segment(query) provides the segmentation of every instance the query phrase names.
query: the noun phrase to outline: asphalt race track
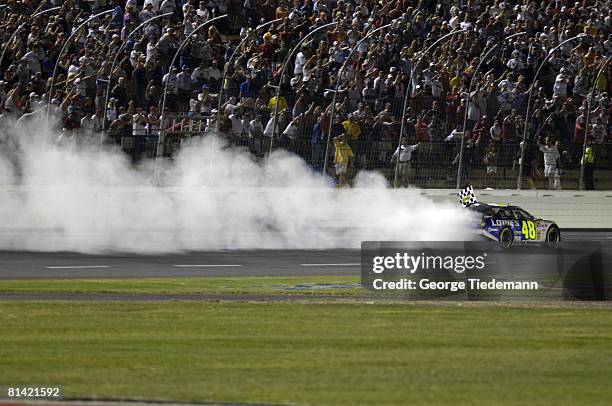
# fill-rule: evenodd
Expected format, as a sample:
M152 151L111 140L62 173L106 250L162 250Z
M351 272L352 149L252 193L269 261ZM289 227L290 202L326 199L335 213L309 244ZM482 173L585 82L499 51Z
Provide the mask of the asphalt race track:
M0 251L0 279L55 279L86 278L130 278L193 277L266 276L360 275L360 250L253 250L205 252L196 252L166 255L141 255L120 253L103 255L90 255L71 253L52 253L9 251ZM564 241L579 241L612 240L612 232L574 231L562 233Z

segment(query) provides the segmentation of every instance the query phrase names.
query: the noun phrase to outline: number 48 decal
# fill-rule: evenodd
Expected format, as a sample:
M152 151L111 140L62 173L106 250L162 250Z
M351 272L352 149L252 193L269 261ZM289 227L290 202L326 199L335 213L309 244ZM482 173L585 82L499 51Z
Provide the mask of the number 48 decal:
M522 221L522 233L524 237L524 239L532 240L536 239L536 231L535 226L533 221Z

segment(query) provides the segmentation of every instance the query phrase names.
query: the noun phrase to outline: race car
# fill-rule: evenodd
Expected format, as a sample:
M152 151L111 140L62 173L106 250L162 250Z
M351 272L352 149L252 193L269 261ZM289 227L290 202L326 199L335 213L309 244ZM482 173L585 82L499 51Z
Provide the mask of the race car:
M561 241L561 234L558 225L552 221L537 218L518 206L490 204L481 203L477 201L472 186L468 186L458 194L462 205L466 208L476 213L480 220L478 231L486 238L498 242L502 248L507 248L516 243L544 243L550 246L554 246Z

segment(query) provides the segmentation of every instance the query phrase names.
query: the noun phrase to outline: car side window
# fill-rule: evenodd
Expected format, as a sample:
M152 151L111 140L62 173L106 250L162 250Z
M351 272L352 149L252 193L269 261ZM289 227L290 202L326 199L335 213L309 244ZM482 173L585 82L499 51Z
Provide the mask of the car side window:
M526 220L533 219L533 216L532 216L528 213L525 211L521 209L515 209L515 211L518 217L516 218L521 218Z
M498 215L500 218L509 219L514 219L515 217L511 210L510 210L506 208L501 208L498 214Z

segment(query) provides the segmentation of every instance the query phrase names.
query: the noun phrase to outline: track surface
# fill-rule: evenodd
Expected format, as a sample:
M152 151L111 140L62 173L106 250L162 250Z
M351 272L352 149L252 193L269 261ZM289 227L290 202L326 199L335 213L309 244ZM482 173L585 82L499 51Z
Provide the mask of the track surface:
M0 251L0 279L59 279L82 278L148 278L171 277L193 277L266 276L360 275L360 250L333 250L266 250L205 252L165 255L138 255L126 254L90 255L71 253L41 253L10 251ZM563 236L565 241L612 240L612 232L564 232Z

